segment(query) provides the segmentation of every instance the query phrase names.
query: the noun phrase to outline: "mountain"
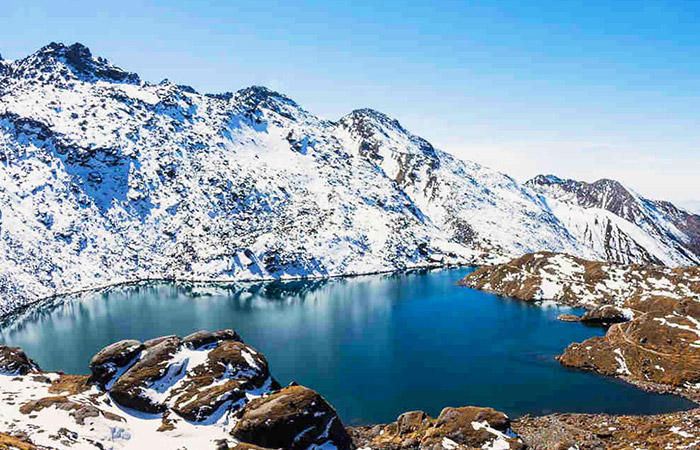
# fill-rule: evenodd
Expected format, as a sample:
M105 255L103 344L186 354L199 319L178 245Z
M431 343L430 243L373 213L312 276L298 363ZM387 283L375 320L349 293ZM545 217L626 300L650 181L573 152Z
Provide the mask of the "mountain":
M372 109L359 109L334 122L317 118L285 95L257 86L222 94L198 94L193 88L164 81L155 85L94 55L84 45L51 44L23 59L0 62L0 312L7 312L32 300L66 292L143 279L232 280L349 275L455 263L479 264L500 261L535 250L558 251L588 258L679 265L699 262L692 235L694 215L673 221L691 223L685 228L667 223L675 208L659 204L647 221L633 222L608 210L556 196L547 186L533 183L522 185L504 174L442 152L389 117Z
M566 223L572 224L566 227L575 235L577 240L601 252L605 252L606 260L622 262L644 262L667 265L700 264L700 216L690 213L667 202L646 199L617 181L604 179L591 183L559 178L552 175L539 175L525 184L547 198L554 211L567 210L557 216Z

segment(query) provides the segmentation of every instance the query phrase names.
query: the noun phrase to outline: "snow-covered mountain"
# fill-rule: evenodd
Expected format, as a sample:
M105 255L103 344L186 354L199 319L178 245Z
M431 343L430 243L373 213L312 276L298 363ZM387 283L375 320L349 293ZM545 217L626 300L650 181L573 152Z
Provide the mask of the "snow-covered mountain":
M591 183L572 180L564 180L552 175L540 175L528 181L527 185L546 197L555 214L563 221L579 242L595 249L596 253L605 255L606 260L621 262L644 262L668 265L700 264L700 217L665 201L657 201L646 199L617 181L604 179Z
M537 187L522 185L503 174L441 152L385 115L369 109L357 110L335 122L317 118L286 96L259 86L232 93L210 95L165 81L154 85L95 56L83 45L50 44L22 60L0 62L0 311L7 311L31 300L68 291L142 279L231 280L355 274L447 263L476 263L501 260L539 249L620 261L657 261L672 265L698 263L697 251L683 243L692 241L677 224L670 237L599 207L581 206ZM614 224L613 240L597 236L606 220Z

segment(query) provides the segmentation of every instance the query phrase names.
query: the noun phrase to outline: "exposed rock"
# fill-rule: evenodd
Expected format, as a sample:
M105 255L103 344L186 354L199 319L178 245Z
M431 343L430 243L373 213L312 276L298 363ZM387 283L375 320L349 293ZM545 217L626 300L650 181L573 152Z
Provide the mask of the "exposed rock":
M246 406L231 433L236 439L264 447L297 450L307 449L312 444L321 445L329 443L340 449L354 448L352 442L335 410L318 394L310 389L300 386L292 386L267 396L252 401Z
M200 330L189 335L183 338L183 343L188 346L195 349L207 345L217 342L217 337L211 331L205 330Z
M557 317L557 321L558 320L565 322L577 322L581 321L581 317L576 315L570 314L562 314Z
M25 375L31 372L39 372L41 371L38 365L34 361L27 357L26 353L21 348L10 347L0 344L0 375Z
M139 341L133 340L122 340L108 346L96 354L90 361L90 369L92 373L92 381L103 387L108 384L121 368L122 369L132 363L141 352L144 347Z
M580 322L584 322L598 324L606 324L621 323L630 320L631 316L630 312L618 307L611 305L604 305L590 310L589 310L580 318Z
M43 409L54 407L59 410L66 411L74 419L76 424L81 425L86 425L86 419L103 416L105 419L113 421L123 421L126 419L111 413L105 413L98 408L91 404L74 401L66 396L56 396L54 397L46 397L38 400L34 400L24 404L19 410L23 414L29 414L40 411Z
M696 409L691 411L669 414L645 416L617 416L601 414L556 414L538 417L526 416L513 421L512 427L532 450L567 450L572 447L581 450L616 449L696 449L700 433L700 410Z
M147 349L141 356L138 361L119 377L109 391L113 399L120 404L130 408L149 413L157 413L162 412L166 409L165 405L153 399L146 391L151 385L168 375L172 377L178 376L183 367L174 365L172 357L180 349L181 341L178 337L167 337L149 346L145 343Z
M630 302L636 309L635 317L629 322L616 324L610 327L605 337L595 337L580 343L571 344L558 359L563 365L597 372L602 374L621 377L631 382L660 390L664 388L655 388L653 384L669 385L690 398L700 399L700 393L696 386L700 379L700 304L694 301L685 302L677 299L661 297Z
M547 253L529 254L501 265L481 268L461 280L460 284L516 297L527 301L546 299L569 305L584 306L590 309L578 320L585 323L612 324L605 337L594 337L582 343L571 344L558 359L564 366L594 371L606 375L619 377L650 390L679 393L692 399L700 399L700 267L684 267L672 269L663 267L609 264L584 260L567 255ZM575 317L567 315L559 318L574 321Z
M627 300L636 296L645 295L700 298L700 266L692 267L669 268L660 266L646 266L613 264L587 260L569 255L547 252L540 252L527 254L503 264L481 267L461 280L458 284L520 299L526 301L553 300L561 304L589 308L594 308L605 305L624 307Z
M6 433L0 432L0 450L39 450L31 441L27 436L15 436Z
M479 448L524 449L523 443L510 429L510 421L506 415L489 408L466 407L462 408L445 408L435 420L422 411L414 411L402 414L393 424L351 428L350 431L358 447L367 447L378 450L411 449L430 449L430 450Z
M69 375L61 374L59 378L52 382L48 390L49 393L60 395L76 395L88 391L91 387L91 380L90 376L84 375Z
M183 380L173 389L171 397L175 400L171 407L174 412L190 421L197 421L205 419L223 405L229 403L235 403L245 398L247 392L262 388L268 381L270 389L280 387L271 378L267 362L264 356L241 342L233 341L221 341L217 347L209 352L205 363L191 369Z

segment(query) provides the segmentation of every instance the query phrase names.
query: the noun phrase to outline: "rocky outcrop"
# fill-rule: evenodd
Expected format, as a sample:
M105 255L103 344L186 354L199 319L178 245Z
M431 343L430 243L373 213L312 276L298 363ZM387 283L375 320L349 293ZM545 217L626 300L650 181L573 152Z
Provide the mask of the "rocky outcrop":
M519 449L525 448L523 441L514 434L510 427L510 419L504 414L489 408L466 407L462 408L445 408L435 420L422 411L407 412L398 417L396 422L386 425L359 427L352 430L353 437L360 447L382 450L415 449L438 450L445 449L449 450L478 448Z
M5 369L0 376L0 432L13 431L5 440L39 448L71 448L85 444L96 447L143 448L144 442L161 442L164 449L196 448L256 450L265 448L299 450L323 448L340 450L353 448L353 443L335 410L317 393L307 388L296 385L282 389L272 377L265 356L243 342L234 329L214 332L202 330L184 337L164 336L143 342L127 340L111 344L96 354L90 362L91 375L68 375L42 372L20 349L1 347ZM22 433L28 433L37 439L21 441Z
M243 411L231 433L236 439L269 448L282 448L292 450L302 450L314 445L321 447L329 444L339 449L353 449L353 445L336 412L319 394L303 386L290 386L270 395L251 401Z
M625 322L629 320L634 316L631 310L618 307L611 305L603 305L599 307L590 309L579 319L582 322L605 325Z
M92 373L92 380L96 383L103 387L113 380L119 371L125 368L133 363L144 347L139 341L131 340L123 340L110 345L102 350L93 357L90 363L90 369Z
M668 296L678 298L700 298L700 266L669 268L661 266L649 266L614 264L604 262L587 260L569 255L549 252L530 253L502 264L481 267L461 280L457 284L529 301L552 300L561 304L591 309L605 305L624 307L628 299L638 296Z
M151 414L162 413L169 410L188 420L195 421L206 420L222 406L235 403L245 399L246 394L256 391L264 392L278 385L271 377L267 362L263 355L242 342L234 330L215 332L199 331L182 339L176 336L168 336L147 341L142 344L137 341L122 341L109 346L97 354L91 362L92 379L108 391L112 399L125 407Z
M570 315L560 316L560 320L610 326L605 337L594 337L582 343L571 344L558 359L563 365L617 377L648 389L660 392L674 392L696 400L700 398L700 267L667 268L656 266L619 265L584 260L567 255L547 253L529 254L501 265L481 268L459 282L463 285L512 296L528 301L539 300L552 300L563 304L588 307L588 311L581 317Z
M697 387L700 382L700 303L693 300L689 301L663 297L633 301L628 303L635 308L635 317L629 322L612 325L604 337L595 337L580 343L571 344L558 359L565 366L598 372L605 375L621 377L638 385L660 391L670 391L683 394L695 400L700 399L700 392Z
M0 344L0 375L25 375L32 372L36 372L40 371L39 366L25 354L24 350L14 347L10 347Z

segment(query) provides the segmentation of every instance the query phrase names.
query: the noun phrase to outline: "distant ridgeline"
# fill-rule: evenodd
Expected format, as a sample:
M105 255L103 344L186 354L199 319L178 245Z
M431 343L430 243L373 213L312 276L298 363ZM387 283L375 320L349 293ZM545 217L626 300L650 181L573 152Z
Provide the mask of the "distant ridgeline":
M589 259L674 266L700 263L700 218L665 202L647 200L614 181L604 180L591 184L541 175L522 185L504 174L444 153L382 113L368 109L357 110L335 122L314 117L287 96L256 86L225 94L200 94L190 87L164 82L153 85L93 54L84 45L50 44L24 59L0 62L0 312L6 312L35 299L65 292L142 279L234 280L357 274L453 263L492 264L533 251L564 252Z

